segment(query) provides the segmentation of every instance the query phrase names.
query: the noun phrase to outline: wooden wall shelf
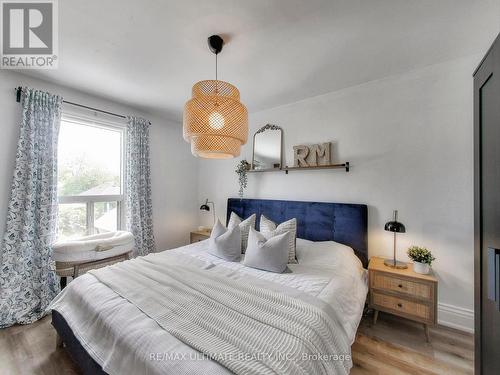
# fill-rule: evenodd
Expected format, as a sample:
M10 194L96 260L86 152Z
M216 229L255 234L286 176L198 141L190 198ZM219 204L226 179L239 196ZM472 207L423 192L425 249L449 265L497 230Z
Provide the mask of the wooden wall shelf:
M345 172L349 172L350 166L349 162L346 162L346 163L326 165L306 167L290 167L286 166L282 168L276 169L264 169L258 170L260 169L249 170L246 172L250 173L273 172L279 172L284 171L287 175L289 171L308 170L331 169L345 169Z

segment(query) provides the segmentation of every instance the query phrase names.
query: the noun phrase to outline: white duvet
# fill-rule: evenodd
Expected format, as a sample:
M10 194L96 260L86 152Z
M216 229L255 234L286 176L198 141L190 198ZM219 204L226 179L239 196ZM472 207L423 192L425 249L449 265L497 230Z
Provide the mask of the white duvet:
M61 313L85 349L108 374L158 374L162 373L183 374L228 374L228 370L216 362L206 358L168 333L153 320L131 303L100 282L92 274L86 274L73 281L52 303L50 307ZM227 262L206 253L207 241L147 256L153 262L174 259L178 262L180 258L191 266L202 268L226 277L251 283L266 283L275 290L282 288L292 288L318 298L333 307L338 313L340 322L348 336L348 340L352 344L361 317L367 291L366 272L350 247L333 242L313 242L297 239L297 257L300 264L290 264L288 273L277 274L245 267L240 263Z

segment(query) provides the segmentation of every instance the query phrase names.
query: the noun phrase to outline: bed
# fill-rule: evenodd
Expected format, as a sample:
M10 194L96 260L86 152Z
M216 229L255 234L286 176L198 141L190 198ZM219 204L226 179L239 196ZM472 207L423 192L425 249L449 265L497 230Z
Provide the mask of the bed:
M53 324L72 357L85 374L160 374L299 373L348 373L352 365L350 350L363 311L367 290L367 276L364 267L367 261L367 209L366 205L312 202L242 199L228 199L227 215L233 212L244 218L257 213L257 229L261 213L278 223L291 218L297 218L297 264L290 264L286 273L278 274L246 267L237 262L228 262L207 253L208 240L176 249L153 254L81 276L70 283L51 304ZM290 353L308 353L304 358L280 356L290 348ZM243 352L248 352L248 358L239 356ZM282 348L273 352L271 347ZM315 356L327 353L328 357Z

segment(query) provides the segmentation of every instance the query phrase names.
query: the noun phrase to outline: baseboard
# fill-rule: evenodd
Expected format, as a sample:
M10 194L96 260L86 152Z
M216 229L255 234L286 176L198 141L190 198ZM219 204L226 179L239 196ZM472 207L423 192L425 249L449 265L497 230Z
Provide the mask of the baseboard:
M474 311L472 310L459 307L447 304L442 303L438 303L438 324L459 330L470 333L474 333Z

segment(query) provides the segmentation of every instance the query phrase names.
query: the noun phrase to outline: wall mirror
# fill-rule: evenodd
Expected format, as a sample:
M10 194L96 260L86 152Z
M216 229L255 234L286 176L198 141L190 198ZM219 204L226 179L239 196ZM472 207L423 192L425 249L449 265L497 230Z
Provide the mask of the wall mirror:
M282 131L281 127L271 124L267 124L256 132L254 135L253 146L253 153L251 169L256 170L281 169L282 165Z

